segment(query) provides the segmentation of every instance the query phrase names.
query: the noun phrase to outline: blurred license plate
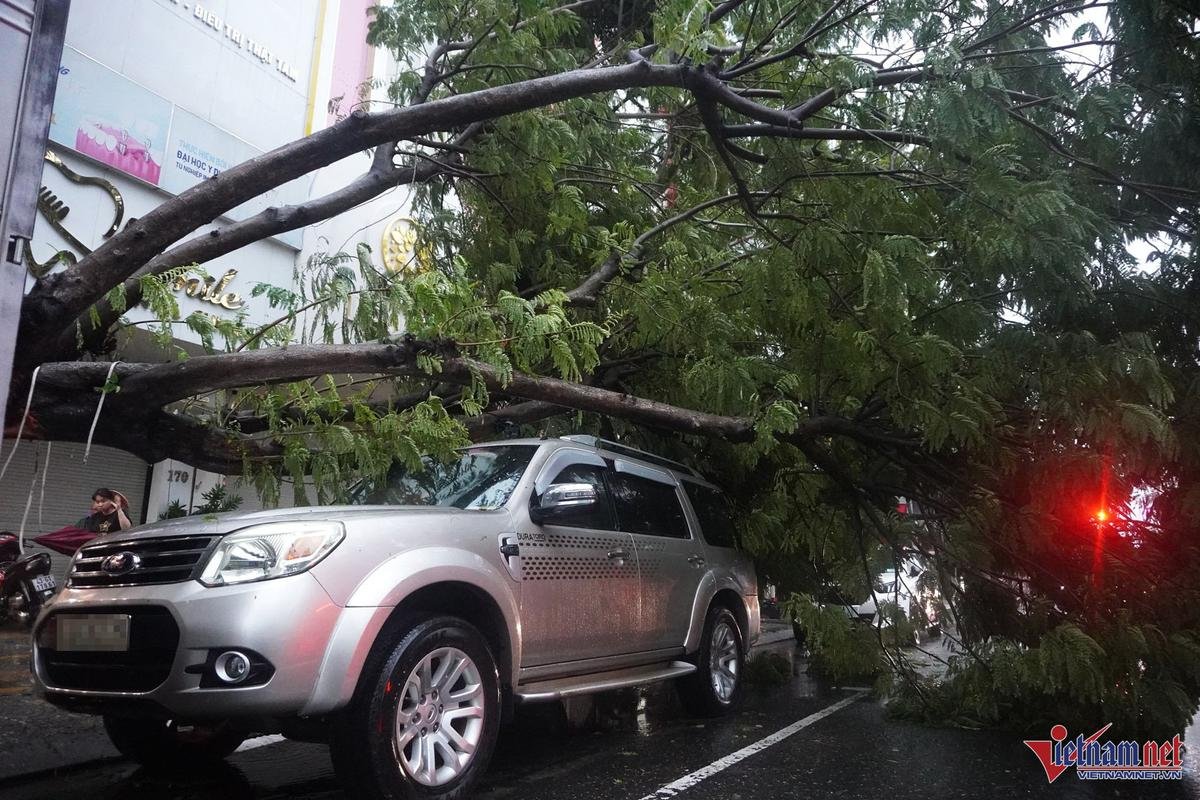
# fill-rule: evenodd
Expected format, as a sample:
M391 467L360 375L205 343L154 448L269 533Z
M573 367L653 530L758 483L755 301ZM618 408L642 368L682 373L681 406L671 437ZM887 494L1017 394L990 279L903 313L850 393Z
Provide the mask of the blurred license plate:
M63 614L56 617L57 631L57 651L109 651L116 652L128 650L130 614L103 614L69 615Z
M37 592L52 591L56 588L56 583L54 577L50 575L42 575L32 578L32 586Z

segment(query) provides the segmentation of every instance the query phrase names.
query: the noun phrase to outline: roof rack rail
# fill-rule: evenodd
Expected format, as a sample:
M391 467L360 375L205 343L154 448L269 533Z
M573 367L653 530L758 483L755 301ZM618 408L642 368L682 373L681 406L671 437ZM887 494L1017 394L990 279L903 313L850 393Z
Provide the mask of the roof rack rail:
M680 471L695 477L700 477L699 473L693 468L685 464L636 448L610 440L600 438L592 435L575 434L559 437L562 439L625 455L633 456L652 463Z

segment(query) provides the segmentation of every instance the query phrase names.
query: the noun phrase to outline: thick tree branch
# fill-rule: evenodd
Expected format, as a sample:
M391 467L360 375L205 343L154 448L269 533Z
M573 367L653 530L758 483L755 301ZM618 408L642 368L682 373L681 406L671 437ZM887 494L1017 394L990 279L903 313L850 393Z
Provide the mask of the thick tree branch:
M126 297L135 303L141 291L136 277L187 263L202 262L262 238L321 220L396 185L404 176L376 166L349 187L301 206L274 209L165 251L165 246L258 194L367 147L467 125L585 95L617 89L678 84L707 99L769 125L788 129L835 98L818 95L794 110L782 111L756 102L725 85L711 69L692 69L685 64L655 65L642 57L627 66L577 70L382 112L357 112L338 124L231 169L166 202L109 240L71 269L40 281L25 299L20 334L31 345L20 352L20 364L27 367L72 351L76 321L92 332L88 308L119 282L126 282ZM875 85L888 85L922 77L924 70L880 72L874 79ZM101 335L119 315L114 309L100 306L100 323L92 335ZM434 161L415 168L408 180L426 178L447 166ZM720 154L736 177L734 156L713 127ZM744 202L750 192L740 177L735 179ZM705 117L710 128L717 119L709 107ZM762 158L738 148L757 162Z
M688 74L688 86L699 97L721 105L750 118L768 124L787 126L798 122L788 112L758 103L728 86L711 69L694 70Z
M406 340L398 343L351 345L305 345L199 357L169 364L119 364L114 371L121 390L110 395L104 414L120 422L104 426L104 431L133 428L138 430L96 439L150 457L162 458L170 451L180 458L198 458L202 448L210 465L243 446L253 445L255 457L271 457L274 451L257 439L240 436L209 426L205 433L190 427L188 456L179 453L187 448L169 437L182 434L179 425L206 426L185 416L160 412L162 406L199 393L299 380L322 374L365 374L429 378L416 364L420 352L441 352L442 368L436 379L447 384L469 385L478 376L491 392L520 397L543 405L521 405L509 415L514 422L549 416L553 407L592 412L624 419L661 430L723 439L741 443L752 441L756 436L753 418L725 416L676 406L603 388L547 377L516 373L507 381L489 364L454 354L453 346ZM34 413L53 421L56 438L81 440L85 437L100 389L110 366L104 363L61 362L43 365L35 396ZM800 421L795 430L780 438L793 443L842 435L869 447L918 446L917 442L848 418L819 416ZM222 465L225 470L240 464L240 456ZM493 423L507 416L493 412Z
M708 99L700 100L698 105L702 121L705 129L711 139L717 154L726 167L737 191L737 195L750 218L755 219L756 210L750 190L739 171L733 155L725 143L721 130L723 123L718 108L715 103Z
M578 70L432 101L420 105L373 113L357 112L333 126L238 165L165 202L111 238L72 269L44 278L25 299L20 335L30 344L21 361L35 364L44 351L36 344L59 334L112 287L125 280L172 243L242 203L280 185L354 153L388 142L449 130L570 99L618 89L682 84L683 65L655 65L644 60L623 66Z
M393 166L393 148L390 144L377 147L370 169L356 180L339 190L302 204L269 208L254 216L193 238L150 260L123 283L126 309L140 302L142 294L140 278L146 275L157 275L179 266L205 263L259 240L326 220L399 186L429 181L452 170L453 162L425 159L412 166ZM90 312L82 314L70 328L62 333L54 347L54 354L60 358L76 351L76 328L84 333L85 349L98 349L111 326L119 319L122 313L104 299L96 304L96 320ZM476 136L484 127L481 122L470 126L445 146L456 147Z
M707 25L711 25L719 21L724 17L745 3L747 0L727 0L714 7L709 14L706 21Z
M242 435L186 415L170 413L157 409L139 408L135 405L107 404L91 441L136 454L151 463L170 458L178 458L196 467L220 473L239 473L247 459L258 461L279 459L284 449L269 438ZM52 431L53 440L87 442L99 394L92 392L81 394L72 390L61 394L48 387L35 404L33 414L41 430Z

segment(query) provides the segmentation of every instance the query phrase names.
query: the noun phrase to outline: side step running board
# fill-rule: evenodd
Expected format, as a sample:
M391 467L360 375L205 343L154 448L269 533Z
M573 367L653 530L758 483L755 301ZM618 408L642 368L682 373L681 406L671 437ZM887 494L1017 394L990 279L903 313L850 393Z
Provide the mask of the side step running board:
M671 679L692 673L696 670L695 665L680 661L635 667L586 675L552 679L520 685L513 694L519 702L541 702Z

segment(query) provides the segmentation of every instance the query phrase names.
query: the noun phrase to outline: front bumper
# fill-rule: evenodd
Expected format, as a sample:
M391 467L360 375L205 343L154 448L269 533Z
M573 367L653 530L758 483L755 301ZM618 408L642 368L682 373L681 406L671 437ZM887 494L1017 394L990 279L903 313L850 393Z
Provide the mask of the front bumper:
M45 609L34 628L33 672L37 686L49 701L75 710L113 712L155 709L180 718L198 719L257 716L289 716L301 713L313 694L333 631L342 612L310 572L285 578L216 588L205 587L195 581L173 584L95 589L64 589ZM38 646L38 635L57 614L102 614L119 610L136 620L156 618L158 625L141 627L139 647L157 650L161 671L147 682L145 669L123 684L119 673L97 690L95 681L72 677L81 671L65 671L51 666L56 651ZM202 688L203 669L214 651L230 649L250 650L269 661L274 671L262 685ZM170 620L178 630L178 640L172 649ZM145 641L156 636L162 641Z

